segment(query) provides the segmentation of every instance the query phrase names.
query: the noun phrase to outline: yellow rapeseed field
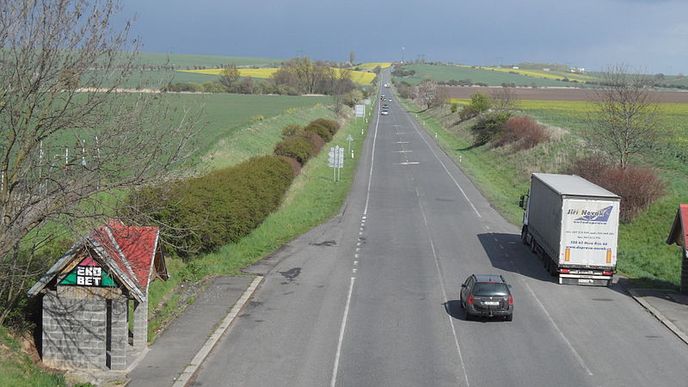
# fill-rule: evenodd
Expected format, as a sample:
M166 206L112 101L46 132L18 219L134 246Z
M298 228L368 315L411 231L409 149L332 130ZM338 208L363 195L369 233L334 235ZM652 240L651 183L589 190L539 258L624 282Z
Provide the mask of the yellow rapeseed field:
M270 78L279 68L238 68L240 76L264 79ZM375 79L375 74L364 71L351 71L352 81L359 84L366 85L371 83ZM223 70L222 68L215 68L211 69L191 70L177 70L183 72L208 75L219 76ZM335 71L338 75L339 69L334 68Z

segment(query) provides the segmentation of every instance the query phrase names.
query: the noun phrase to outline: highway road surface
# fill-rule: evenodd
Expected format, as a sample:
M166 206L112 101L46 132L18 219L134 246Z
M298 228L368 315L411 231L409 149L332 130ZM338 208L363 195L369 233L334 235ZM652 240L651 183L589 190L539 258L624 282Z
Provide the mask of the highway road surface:
M374 115L351 193L341 215L286 246L278 255L279 263L267 276L251 302L205 362L193 382L199 386L681 386L688 386L688 347L620 289L555 285L536 257L519 242L519 228L505 221L408 113L393 100L389 116ZM511 283L515 301L514 322L481 320L464 322L458 301L460 285L470 273L499 273ZM389 97L389 88L380 90Z

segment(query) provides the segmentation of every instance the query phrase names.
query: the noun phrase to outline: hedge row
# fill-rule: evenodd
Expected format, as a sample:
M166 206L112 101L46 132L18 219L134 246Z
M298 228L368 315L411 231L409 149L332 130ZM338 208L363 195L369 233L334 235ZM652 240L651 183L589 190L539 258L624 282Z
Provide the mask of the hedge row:
M322 134L330 140L339 127L336 121L321 119L309 123L305 128L289 126L283 130L283 139L275 148L275 155L256 157L234 166L213 172L204 176L191 178L156 187L147 187L129 196L129 205L122 216L146 224L153 222L160 225L162 241L167 250L185 258L201 253L210 252L228 243L236 242L254 230L272 212L278 208L284 195L303 164L316 155L324 143Z
M282 132L283 140L275 146L274 154L287 157L297 160L302 167L311 157L317 154L325 143L330 141L339 128L339 124L335 121L321 118L310 122L307 126L303 127L295 125L290 125L284 128Z
M210 252L227 243L237 241L252 231L273 211L278 207L294 176L291 166L285 159L275 156L264 156L251 159L232 167L213 172L207 175L176 182L172 185L145 188L129 198L136 214L144 214L161 226L162 239L167 249L176 252L179 256L186 257L199 253Z

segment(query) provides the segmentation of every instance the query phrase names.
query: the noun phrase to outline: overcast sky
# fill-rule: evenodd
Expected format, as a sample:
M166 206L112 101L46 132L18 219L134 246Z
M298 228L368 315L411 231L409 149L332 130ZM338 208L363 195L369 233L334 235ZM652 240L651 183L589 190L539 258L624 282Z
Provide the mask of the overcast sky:
M404 55L408 61L424 54L426 60L474 64L505 64L523 62L561 63L592 69L601 69L614 64L622 64L652 73L688 73L688 1L681 0L354 0L123 0L123 16L136 16L135 34L143 39L144 51L157 52L286 58L305 55L317 59L345 61L353 49L357 61L397 61Z

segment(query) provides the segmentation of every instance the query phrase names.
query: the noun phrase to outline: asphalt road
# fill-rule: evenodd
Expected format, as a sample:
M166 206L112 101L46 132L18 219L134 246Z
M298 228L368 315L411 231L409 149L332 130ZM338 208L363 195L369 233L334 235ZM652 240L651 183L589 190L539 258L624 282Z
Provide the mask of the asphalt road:
M440 151L433 141L395 101L391 103L390 115L372 119L361 163L347 205L340 216L289 244L277 257L282 260L268 275L249 306L199 370L194 385L211 386L615 386L688 386L688 347L619 289L555 285L537 259L519 241L519 229L501 218L454 163ZM515 310L513 322L481 320L464 322L458 301L460 284L470 273L500 273L514 286Z

